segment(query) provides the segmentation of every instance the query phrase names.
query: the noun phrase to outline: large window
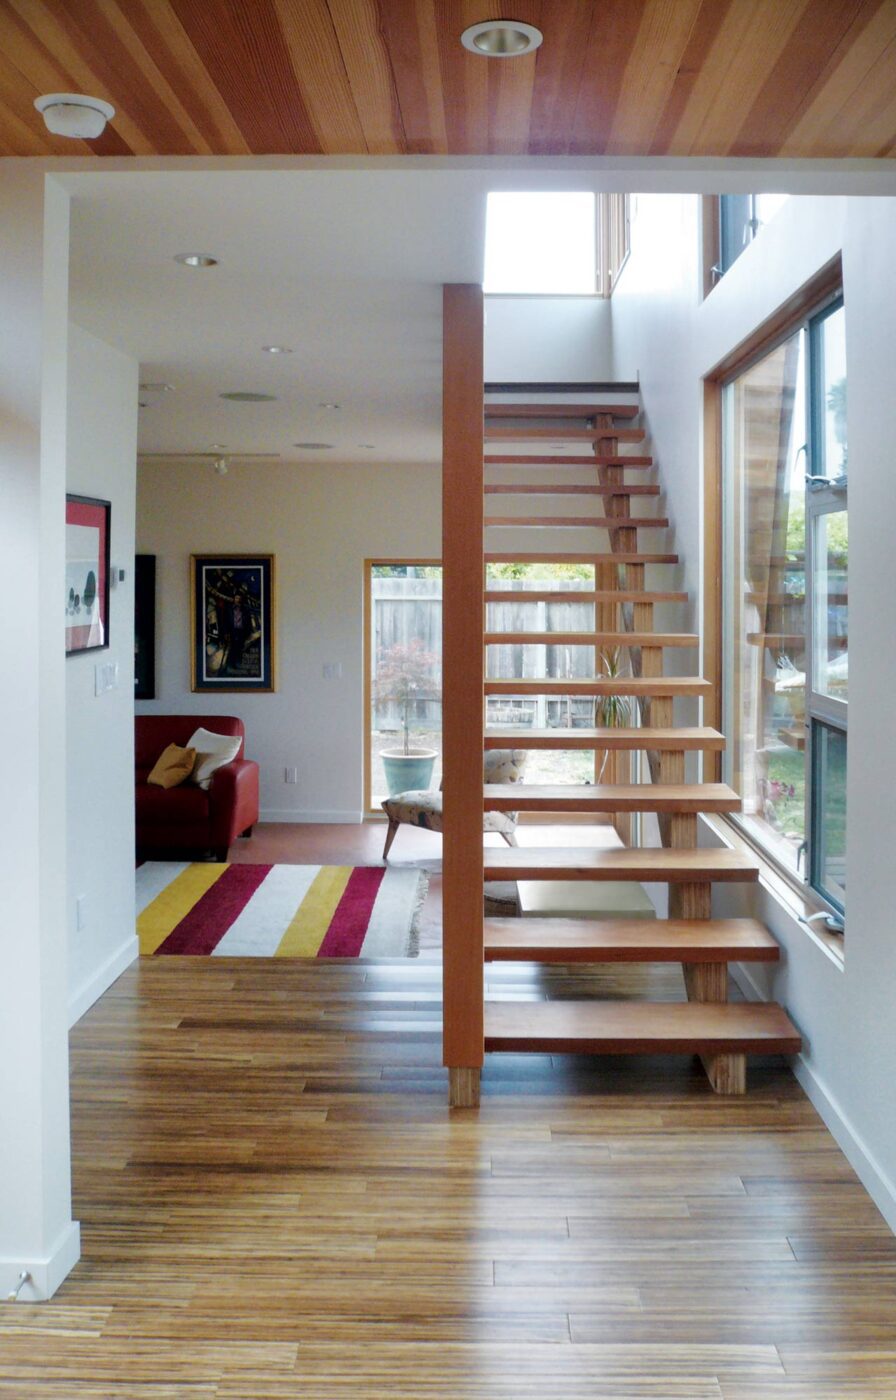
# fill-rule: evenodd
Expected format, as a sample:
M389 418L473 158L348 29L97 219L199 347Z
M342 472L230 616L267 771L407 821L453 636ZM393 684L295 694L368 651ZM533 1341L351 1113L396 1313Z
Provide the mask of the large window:
M749 194L723 195L718 198L718 226L716 233L718 248L718 258L712 269L715 279L724 275L787 199L789 195L783 194L761 193Z
M484 281L485 294L572 295L610 296L629 251L629 199L628 195L587 192L492 192L487 197Z
M845 321L842 300L835 298L727 384L724 391L725 617L725 717L730 781L744 798L743 825L785 869L809 882L823 898L841 911L845 905L845 795L848 661L848 551Z

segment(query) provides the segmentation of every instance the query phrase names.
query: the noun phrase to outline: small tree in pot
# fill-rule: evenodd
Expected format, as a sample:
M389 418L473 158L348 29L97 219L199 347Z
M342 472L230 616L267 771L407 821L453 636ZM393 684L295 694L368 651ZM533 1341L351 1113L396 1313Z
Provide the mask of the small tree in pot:
M373 695L377 706L395 702L400 710L403 735L402 748L380 751L390 797L407 790L428 789L437 753L434 749L412 748L410 742L410 724L413 706L419 698L440 699L435 678L439 665L439 655L426 650L419 638L407 643L396 643L378 653Z

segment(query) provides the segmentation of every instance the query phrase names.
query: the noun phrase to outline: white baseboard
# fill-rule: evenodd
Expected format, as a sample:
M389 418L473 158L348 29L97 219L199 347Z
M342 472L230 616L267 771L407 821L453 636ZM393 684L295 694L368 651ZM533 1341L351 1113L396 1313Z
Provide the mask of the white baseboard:
M364 816L359 810L293 809L261 809L259 822L310 824L361 824Z
M139 941L134 933L78 988L69 1001L69 1027L73 1026L139 955Z
M801 1053L793 1058L793 1069L795 1076L892 1230L896 1235L896 1184L881 1165L851 1121L847 1114L808 1061L805 1054ZM749 1001L762 1001L766 999L745 964L731 964L731 975Z
M21 1273L25 1272L31 1277L22 1285L17 1302L30 1303L50 1299L74 1267L80 1256L80 1228L78 1222L72 1220L61 1233L48 1255L44 1257L0 1257L0 1298L5 1299L16 1287Z

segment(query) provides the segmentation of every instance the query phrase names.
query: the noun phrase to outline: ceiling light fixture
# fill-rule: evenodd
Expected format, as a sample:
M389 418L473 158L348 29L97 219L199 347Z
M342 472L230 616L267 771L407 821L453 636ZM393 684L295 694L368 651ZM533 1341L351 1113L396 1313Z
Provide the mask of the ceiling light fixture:
M41 114L48 129L52 134L74 139L93 140L101 135L107 123L115 114L115 108L104 100L79 94L65 93L54 93L41 96L35 99L34 105Z
M220 260L210 254L198 253L194 253L175 254L174 261L182 265L192 268L205 268L217 265Z
M173 391L173 385L161 382L140 382L139 387L140 391L147 393L156 393L161 394Z
M297 442L292 445L296 448L310 450L331 450L334 445L329 443L319 442Z
M357 444L359 447L366 450L375 450L375 444L366 443Z
M326 410L340 410L341 406L339 403L333 402L323 401L318 404L319 408Z
M250 391L228 391L220 394L219 397L225 400L236 402L252 402L250 403L276 401L276 396L269 394Z
M278 345L266 345L261 347L262 351L272 355L293 353L292 348Z
M461 35L461 44L472 53L492 58L511 58L521 56L538 48L543 40L543 33L532 25L509 19L499 19L475 24L465 29Z

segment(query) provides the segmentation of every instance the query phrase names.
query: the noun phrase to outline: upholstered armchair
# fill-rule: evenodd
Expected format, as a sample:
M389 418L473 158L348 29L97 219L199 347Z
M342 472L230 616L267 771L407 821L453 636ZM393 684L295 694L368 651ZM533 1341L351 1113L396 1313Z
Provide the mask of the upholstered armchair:
M409 790L386 799L381 803L389 821L383 854L385 861L401 824L407 824L438 832L443 830L442 788L438 790ZM526 750L487 750L484 759L484 783L489 784L503 784L521 781L528 754ZM490 811L484 814L484 832L498 832L511 847L516 844L514 833L519 813Z

